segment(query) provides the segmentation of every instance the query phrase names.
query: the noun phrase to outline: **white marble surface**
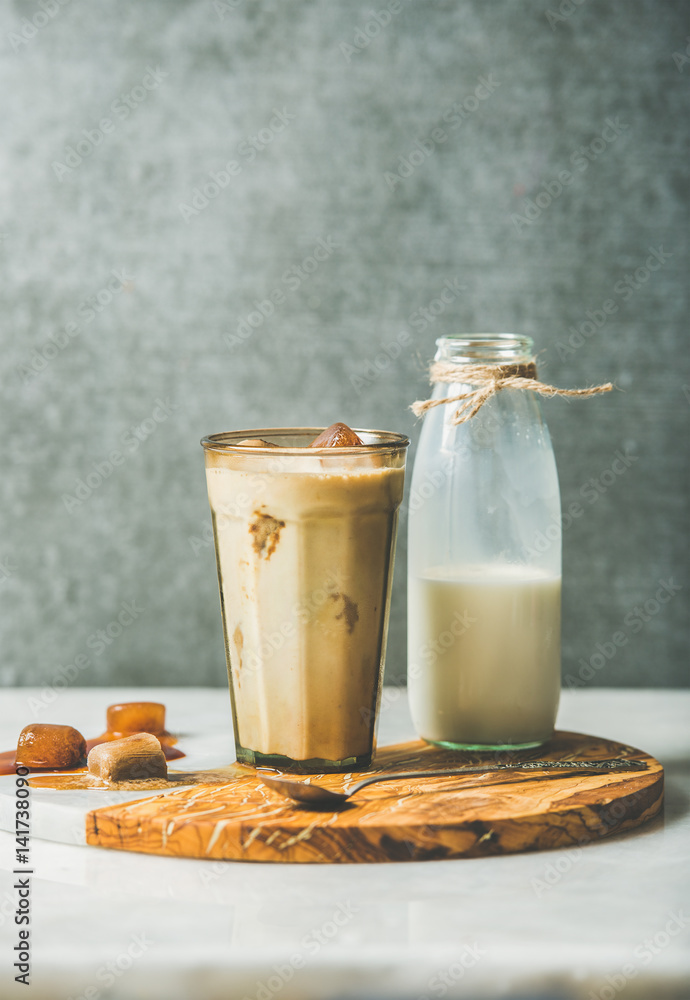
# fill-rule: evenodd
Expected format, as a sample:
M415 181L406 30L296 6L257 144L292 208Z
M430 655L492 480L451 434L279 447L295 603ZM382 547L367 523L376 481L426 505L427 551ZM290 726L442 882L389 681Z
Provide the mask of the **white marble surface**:
M354 997L404 1000L440 996L602 1000L663 1000L690 996L690 907L688 900L690 840L690 691L565 691L558 725L633 743L658 757L666 765L667 789L665 816L638 831L584 848L486 859L360 866L289 866L158 858L35 839L32 846L32 986L14 985L12 947L16 943L13 839L0 832L0 997L187 1000L323 1000ZM167 703L170 730L193 733L206 725L213 734L212 745L191 743L190 750L211 762L233 752L227 691L191 689L65 690L39 720L71 723L91 735L100 730L108 702L149 696ZM0 748L12 746L20 727L32 718L27 700L35 691L5 691L0 702ZM413 735L403 695L384 708L379 741L390 742Z

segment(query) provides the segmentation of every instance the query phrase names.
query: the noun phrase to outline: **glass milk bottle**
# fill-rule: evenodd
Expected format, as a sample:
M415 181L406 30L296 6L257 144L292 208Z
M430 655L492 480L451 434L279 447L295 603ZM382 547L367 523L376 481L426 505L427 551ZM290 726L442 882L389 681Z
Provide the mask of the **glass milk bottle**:
M534 747L548 740L553 731L560 693L561 519L558 478L549 432L542 419L537 394L524 388L503 388L490 393L471 381L473 371L486 377L488 366L502 366L501 375L536 376L531 339L510 334L476 334L438 339L435 372L446 381L434 383L432 401L479 391L488 397L474 415L457 423L459 401L436 405L426 413L412 476L409 527L408 627L408 688L412 717L420 738L452 749L488 751ZM480 399L474 396L462 416Z

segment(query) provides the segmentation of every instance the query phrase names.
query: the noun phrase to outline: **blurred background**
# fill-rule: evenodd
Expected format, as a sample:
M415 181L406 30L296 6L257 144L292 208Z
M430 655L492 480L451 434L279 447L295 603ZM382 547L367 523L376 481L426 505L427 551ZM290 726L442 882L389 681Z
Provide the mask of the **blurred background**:
M0 232L4 405L0 562L2 682L8 685L227 685L200 436L210 432L275 425L347 423L407 432L416 444L420 427L407 407L427 392L426 371L438 336L474 331L512 331L535 338L542 377L569 388L613 379L621 390L589 401L544 402L559 467L564 511L582 510L564 523L564 680L567 685L687 686L688 279L688 91L690 87L690 7L685 0L303 0L40 0L15 0L0 6L2 109ZM402 517L386 679L402 683L405 672L406 517ZM622 629L631 641L610 655L613 635Z

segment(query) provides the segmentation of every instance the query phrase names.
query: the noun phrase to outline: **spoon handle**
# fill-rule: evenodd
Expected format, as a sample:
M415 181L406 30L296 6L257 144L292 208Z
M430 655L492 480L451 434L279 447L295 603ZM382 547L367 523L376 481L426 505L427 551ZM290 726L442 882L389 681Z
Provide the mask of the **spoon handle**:
M615 770L645 770L647 766L645 762L627 759L610 759L601 761L529 761L521 763L466 767L441 771L435 770L404 772L376 775L365 778L352 787L349 791L350 796L367 786L374 783L400 779L434 777L441 778L501 771L542 770L573 770L588 773L602 773Z

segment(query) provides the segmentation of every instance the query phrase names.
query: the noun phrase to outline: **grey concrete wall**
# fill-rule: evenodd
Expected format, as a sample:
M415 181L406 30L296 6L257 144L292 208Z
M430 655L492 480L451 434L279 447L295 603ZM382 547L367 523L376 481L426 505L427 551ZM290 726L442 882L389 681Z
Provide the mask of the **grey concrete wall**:
M0 6L2 133L0 200L3 392L0 676L5 684L49 684L62 673L82 684L226 684L200 440L203 433L259 425L348 423L419 433L407 405L425 392L425 368L438 335L475 330L524 332L537 340L543 374L562 386L614 379L623 391L588 402L551 401L544 406L559 460L564 506L580 505L564 536L564 672L574 684L686 686L688 417L690 410L687 324L689 4L679 0L405 0L382 15L383 1L301 0L148 0L141 2L18 0ZM402 678L405 664L405 538L401 538L389 648L389 679ZM92 637L116 619L128 602L133 622L107 645ZM437 298L447 280L457 289L444 311L426 323L419 311ZM330 250L313 274L298 269L321 240ZM271 295L280 302L252 328L240 325ZM622 629L628 641L610 658L595 655ZM663 605L655 602L661 580L685 587ZM220 172L221 188L207 201L195 193ZM73 504L66 500L89 475L96 488Z

